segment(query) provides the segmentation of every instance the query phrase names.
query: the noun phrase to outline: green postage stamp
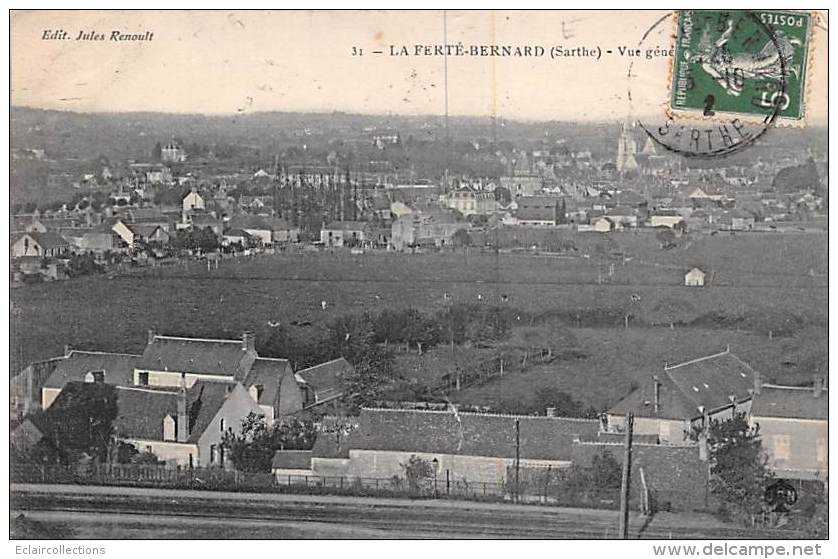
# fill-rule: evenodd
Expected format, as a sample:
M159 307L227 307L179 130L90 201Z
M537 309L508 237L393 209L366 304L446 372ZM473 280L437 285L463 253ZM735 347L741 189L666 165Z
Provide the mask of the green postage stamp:
M802 121L805 113L805 89L813 15L807 12L769 10L739 11L697 10L678 12L675 54L673 64L670 109L674 115L716 118L727 115L744 120L749 119L769 123L776 121Z

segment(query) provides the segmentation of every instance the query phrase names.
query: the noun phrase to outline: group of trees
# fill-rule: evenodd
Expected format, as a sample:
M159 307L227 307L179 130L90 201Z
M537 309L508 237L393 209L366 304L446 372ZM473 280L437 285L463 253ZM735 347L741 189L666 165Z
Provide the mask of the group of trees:
M206 252L216 251L220 246L220 240L210 226L203 229L193 228L179 230L171 241L171 246L177 249L192 250Z
M413 308L385 309L376 314L366 312L339 316L328 322L320 332L282 324L272 327L266 336L260 336L259 353L289 359L296 370L341 357L347 359L354 367L354 373L344 380L344 387L352 402L357 405L371 404L380 399L384 389L397 381L393 365L394 351L398 348L423 352L437 345L485 345L522 356L524 368L533 355L551 358L563 350L575 349L576 341L570 330L553 316L538 320L532 315L524 326L521 314L508 307L463 303L456 303L434 313L424 313Z
M31 419L43 433L42 439L32 447L21 448L11 447L10 451L15 463L56 464L71 465L87 459L99 462L157 464L157 457L149 452L139 452L136 447L117 439L113 424L117 414L116 389L113 385L102 383L70 383L62 389L60 405L54 405L45 411L35 413Z
M251 412L242 422L238 433L230 429L223 435L222 443L230 459L239 471L257 473L270 473L273 456L277 450L310 450L313 446L316 434L316 426L312 420L292 418L278 421L269 426L263 417Z

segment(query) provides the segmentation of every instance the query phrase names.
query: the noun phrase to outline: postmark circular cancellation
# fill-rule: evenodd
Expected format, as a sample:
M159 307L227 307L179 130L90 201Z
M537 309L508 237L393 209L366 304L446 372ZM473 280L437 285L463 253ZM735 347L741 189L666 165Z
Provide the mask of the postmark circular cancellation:
M637 125L659 146L688 157L719 157L738 151L753 143L776 125L803 125L805 113L805 88L813 16L809 13L771 10L749 11L690 10L677 12L659 19L643 36L639 44L643 47L650 37L666 33L674 43L669 78L669 93L662 122L638 121ZM629 66L629 78L636 78L637 67Z

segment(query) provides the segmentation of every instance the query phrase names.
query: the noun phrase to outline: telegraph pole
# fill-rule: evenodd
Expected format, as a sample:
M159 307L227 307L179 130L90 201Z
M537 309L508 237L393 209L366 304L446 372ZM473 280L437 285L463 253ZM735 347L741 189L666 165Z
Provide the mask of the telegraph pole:
M515 501L517 504L520 500L519 471L520 473L520 419L516 417L515 421L516 441L515 464Z
M620 537L623 539L628 539L629 510L630 480L631 470L631 452L633 433L633 412L626 413L625 449L623 463L621 489L620 512Z

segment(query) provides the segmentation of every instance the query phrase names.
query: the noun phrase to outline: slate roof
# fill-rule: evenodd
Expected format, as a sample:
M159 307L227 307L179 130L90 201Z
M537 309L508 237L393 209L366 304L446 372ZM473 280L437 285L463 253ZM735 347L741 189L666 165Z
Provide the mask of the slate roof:
M49 231L43 233L37 232L25 233L17 239L27 235L45 250L52 250L58 248L66 248L70 246L67 240L57 233Z
M517 207L515 215L519 220L530 221L547 221L556 222L559 218L560 209L559 208L560 198L545 196L529 196L516 199Z
M261 405L273 405L276 400L281 380L281 375L286 372L292 373L289 361L285 359L257 358L254 362L250 370L243 383L247 389L254 385L262 385L263 389L257 402Z
M311 465L312 451L308 450L276 450L272 460L272 470L279 469L311 470Z
M608 411L612 414L624 414L631 410L640 417L654 417L689 420L697 418L701 415L698 407L703 407L708 412L730 405L730 396L735 396L738 403L750 399L754 370L746 363L728 351L720 353L665 367L658 377L660 384L659 411L656 415L653 408L654 394L654 384L651 379Z
M79 381L84 381L86 373L93 371L105 371L105 381L110 384L119 385L128 385L133 384L133 373L134 367L140 357L139 355L102 352L72 350L68 356L59 359L55 368L42 386L49 388L63 388L68 382Z
M242 340L223 340L175 337L170 336L154 335L152 343L148 343L135 368L157 371L185 372L233 377L243 361L249 352L244 351Z
M359 435L359 417L344 417L324 416L320 422L320 428L312 449L313 457L320 458L348 459L350 449Z
M117 387L117 399L118 413L113 425L118 435L122 437L152 440L163 440L163 420L168 414L177 419L177 404L178 390L142 387ZM226 383L206 381L198 381L187 390L186 396L190 427L190 434L186 442L194 443L198 441L227 398L234 385Z
M297 376L302 379L307 386L314 390L318 402L341 395L343 391L342 375L346 372L352 370L352 365L342 357L296 372Z
M824 420L828 421L828 390L824 389L818 398L814 397L813 388L780 386L763 383L760 394L754 394L750 413L752 417Z
M514 459L516 454L516 418L520 423L520 458L530 460L570 460L573 440L582 436L595 436L599 425L597 420L535 416L496 415L446 411L375 409L363 409L360 416L360 426L357 436L351 439L352 449L449 454Z

